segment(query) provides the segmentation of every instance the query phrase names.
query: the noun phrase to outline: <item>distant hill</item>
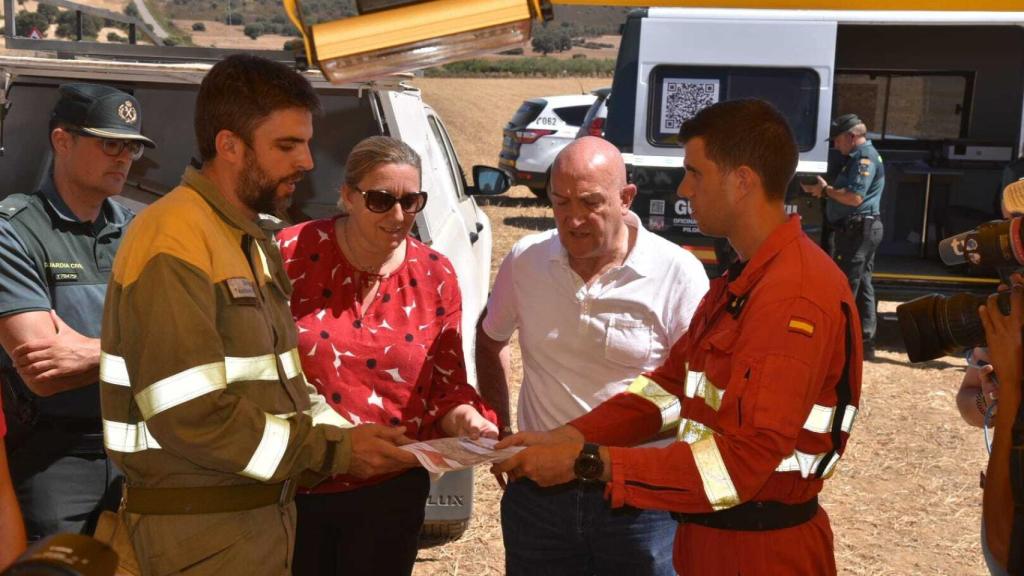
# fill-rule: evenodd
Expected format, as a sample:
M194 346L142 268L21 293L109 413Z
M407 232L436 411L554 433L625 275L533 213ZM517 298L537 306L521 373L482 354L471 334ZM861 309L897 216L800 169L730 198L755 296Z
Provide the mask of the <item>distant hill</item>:
M555 5L554 10L554 22L569 22L580 28L589 28L595 30L601 30L600 34L593 35L614 34L619 34L619 28L625 21L627 13L634 8L594 6L565 6Z

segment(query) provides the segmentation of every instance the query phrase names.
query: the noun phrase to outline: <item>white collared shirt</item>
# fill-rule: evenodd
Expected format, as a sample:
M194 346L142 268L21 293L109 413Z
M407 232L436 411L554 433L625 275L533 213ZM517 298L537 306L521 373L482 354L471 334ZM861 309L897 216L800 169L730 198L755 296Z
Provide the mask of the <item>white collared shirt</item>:
M555 229L521 238L501 264L489 300L482 330L495 341L507 341L518 328L523 360L523 379L518 402L518 426L521 431L550 430L584 414L616 394L623 392L635 377L662 364L675 341L686 332L695 309L710 285L701 263L688 251L644 229L633 214L626 223L637 228L636 243L622 265L606 271L588 286L570 267L568 257Z

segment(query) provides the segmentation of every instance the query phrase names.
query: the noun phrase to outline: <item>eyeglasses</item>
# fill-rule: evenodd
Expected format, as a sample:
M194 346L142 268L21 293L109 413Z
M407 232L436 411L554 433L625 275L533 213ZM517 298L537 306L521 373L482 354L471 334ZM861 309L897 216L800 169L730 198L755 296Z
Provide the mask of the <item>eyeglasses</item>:
M385 190L362 190L353 186L354 190L362 195L365 204L368 210L375 213L385 213L392 209L397 202L400 205L403 212L407 214L416 214L423 210L427 201L427 192L423 191L412 193L408 193L398 197Z
M99 140L101 145L102 150L107 156L114 157L120 156L124 151L127 148L133 161L137 161L142 157L144 150L144 146L142 142L136 140L118 139L103 138L94 136L83 131L75 130L70 130L75 134L82 136Z

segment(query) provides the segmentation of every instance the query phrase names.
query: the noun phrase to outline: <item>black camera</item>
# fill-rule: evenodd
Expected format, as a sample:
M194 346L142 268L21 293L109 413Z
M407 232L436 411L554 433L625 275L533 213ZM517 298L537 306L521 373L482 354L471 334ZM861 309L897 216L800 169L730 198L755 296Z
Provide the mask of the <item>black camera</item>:
M59 534L45 538L31 547L12 565L2 572L0 576L114 576L118 566L118 555L107 545L91 537L78 534Z
M984 331L977 309L987 298L966 293L960 293L949 297L933 294L904 303L897 307L897 317L909 359L913 362L927 361L968 348L986 345ZM1019 217L1009 220L987 222L969 231L941 240L938 253L946 265L967 264L973 268L995 271L1003 278L1024 265L1024 220ZM1000 293L997 299L998 307L1004 315L1009 315L1009 293Z

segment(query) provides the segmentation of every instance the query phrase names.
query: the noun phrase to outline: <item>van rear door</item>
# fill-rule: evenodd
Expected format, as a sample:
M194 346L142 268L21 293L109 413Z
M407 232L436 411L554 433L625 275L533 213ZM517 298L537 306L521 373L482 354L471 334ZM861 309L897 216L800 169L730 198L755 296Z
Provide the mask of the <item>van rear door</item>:
M632 15L626 25L613 84L606 137L624 151L639 193L633 207L647 227L675 241L689 246L708 266L716 261L711 240L700 235L687 202L676 197L675 191L682 177L684 151L677 144L679 125L703 108L720 101L751 97L769 100L784 113L792 124L800 150L799 172L820 173L826 172L837 25L834 20L778 18L770 16L745 17L708 10L654 8ZM787 196L787 210L805 213L805 225L820 226L820 202L802 194L796 185Z

